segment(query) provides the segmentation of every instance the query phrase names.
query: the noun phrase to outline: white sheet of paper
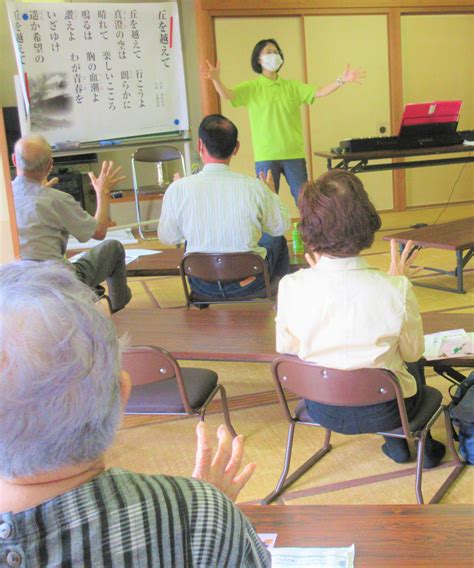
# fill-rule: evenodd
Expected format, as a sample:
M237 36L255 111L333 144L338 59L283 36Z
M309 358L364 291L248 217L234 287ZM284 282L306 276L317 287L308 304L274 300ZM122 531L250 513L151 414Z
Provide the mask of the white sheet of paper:
M425 335L425 348L424 357L428 360L438 359L445 357L468 355L474 353L473 338L473 333L466 333L464 329L457 329L444 331L433 334Z
M354 562L355 549L354 544L350 547L342 548L274 548L270 550L272 558L272 568L353 568Z
M120 241L123 245L128 244L135 244L139 241L133 236L131 229L123 229L115 231L109 231L105 239L103 240L116 240ZM95 239L91 239L85 243L81 243L74 237L70 236L67 246L67 250L85 249L89 249L105 241L100 241Z
M125 261L126 265L127 265L133 262L139 258L143 256L151 255L152 254L158 254L162 252L163 251L144 249L126 249L126 254Z

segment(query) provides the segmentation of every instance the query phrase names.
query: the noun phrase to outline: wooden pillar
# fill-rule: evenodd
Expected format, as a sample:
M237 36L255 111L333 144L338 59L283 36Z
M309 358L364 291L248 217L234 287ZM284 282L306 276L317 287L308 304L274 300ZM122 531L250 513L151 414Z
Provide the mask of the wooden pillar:
M196 18L197 30L198 52L199 63L200 69L205 66L207 61L215 65L216 59L216 49L214 27L213 19L209 12L202 7L202 0L196 0ZM220 112L220 107L219 98L211 81L205 78L201 74L200 81L201 96L202 104L201 104L203 116Z
M16 259L20 258L20 253L13 197L11 185L10 172L7 143L3 118L3 114L0 106L0 144L2 179L0 182L0 191L4 192L1 198L2 209L4 204L7 204L7 211L2 210L0 222L1 226L0 237L2 241L0 263L12 261L12 254Z
M402 57L401 46L401 11L398 9L390 9L388 15L388 28L387 32L388 42L389 66L389 79L390 107L392 132L393 136L399 133L393 129L398 129L401 119L403 111ZM398 170L392 170L393 206L395 211L406 210L406 183L405 170L400 169ZM404 158L393 160L400 162Z

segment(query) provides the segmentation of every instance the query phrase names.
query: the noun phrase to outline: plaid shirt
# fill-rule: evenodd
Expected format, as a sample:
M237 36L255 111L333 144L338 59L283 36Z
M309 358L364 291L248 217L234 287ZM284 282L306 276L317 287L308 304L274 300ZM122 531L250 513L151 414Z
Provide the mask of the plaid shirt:
M112 468L86 484L26 511L15 514L8 513L0 514L0 566L43 567L140 567L182 568L187 567L266 567L271 565L269 553L263 546L250 523L228 498L209 484L188 478L140 475L120 469Z

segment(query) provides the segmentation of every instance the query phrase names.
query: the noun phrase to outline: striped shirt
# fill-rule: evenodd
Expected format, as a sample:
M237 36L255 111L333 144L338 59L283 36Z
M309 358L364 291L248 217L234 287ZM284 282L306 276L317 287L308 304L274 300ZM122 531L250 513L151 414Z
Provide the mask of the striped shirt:
M122 568L249 567L269 567L271 563L269 554L259 539L250 523L226 496L209 484L190 478L142 475L116 468L112 468L85 484L29 510L14 514L8 513L0 514L0 566L42 567L118 567Z
M172 183L165 193L158 231L159 240L167 244L177 244L185 239L187 253L195 252L212 253L243 252L252 251L266 258L266 248L257 246L263 232L275 237L282 236L289 227L289 212L277 195L258 179L231 171L226 164L206 164L200 173L180 179Z

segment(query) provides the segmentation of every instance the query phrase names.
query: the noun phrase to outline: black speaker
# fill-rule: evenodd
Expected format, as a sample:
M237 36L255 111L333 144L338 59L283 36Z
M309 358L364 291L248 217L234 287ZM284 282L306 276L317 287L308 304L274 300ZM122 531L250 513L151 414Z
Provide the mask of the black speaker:
M9 155L10 165L14 166L11 161L11 155L13 152L15 142L21 137L21 132L18 111L17 106L11 107L3 107L3 115L8 151Z

